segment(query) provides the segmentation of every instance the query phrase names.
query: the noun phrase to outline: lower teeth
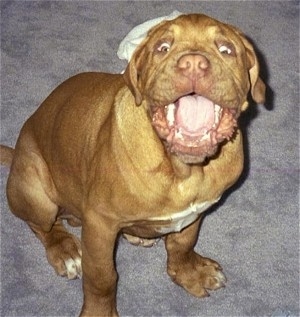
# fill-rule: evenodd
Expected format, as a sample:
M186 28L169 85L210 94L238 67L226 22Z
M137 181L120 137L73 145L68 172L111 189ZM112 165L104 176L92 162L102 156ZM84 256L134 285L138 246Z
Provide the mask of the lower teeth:
M200 140L200 141L204 141L208 139L209 139L209 134L207 133L204 135L203 135L201 139Z

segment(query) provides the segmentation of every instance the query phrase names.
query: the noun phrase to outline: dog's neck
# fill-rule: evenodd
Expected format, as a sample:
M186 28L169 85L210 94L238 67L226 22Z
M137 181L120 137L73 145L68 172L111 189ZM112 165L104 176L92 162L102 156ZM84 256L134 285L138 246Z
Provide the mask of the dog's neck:
M136 106L134 98L129 90L125 86L119 93L116 99L117 101L115 105L118 109L115 113L115 123L119 127L117 130L122 132L116 141L121 145L117 146L125 146L130 153L135 153L135 157L131 157L131 160L138 170L150 171L155 171L165 169L172 171L174 175L181 179L187 178L191 175L193 167L190 165L184 163L174 155L167 153L165 147L153 128L144 103L140 106Z
M179 158L174 155L166 154L166 150L162 142L151 125L151 121L147 112L146 107L141 106L137 107L133 96L127 87L123 87L117 95L113 111L112 124L116 126L111 128L112 150L118 158L116 162L121 177L131 180L127 183L131 192L135 193L137 188L147 187L145 200L151 201L162 195L167 195L170 201L178 201L178 206L185 207L186 203L191 201L198 202L216 199L221 196L220 188L226 188L234 182L241 172L242 162L241 138L239 132L235 140L229 142L221 148L219 160L211 159L207 165L189 165L182 162ZM224 177L220 177L217 171L224 170ZM201 190L199 193L199 184L201 184ZM122 156L117 155L122 152ZM144 190L139 190L139 194ZM238 146L234 143L238 142Z

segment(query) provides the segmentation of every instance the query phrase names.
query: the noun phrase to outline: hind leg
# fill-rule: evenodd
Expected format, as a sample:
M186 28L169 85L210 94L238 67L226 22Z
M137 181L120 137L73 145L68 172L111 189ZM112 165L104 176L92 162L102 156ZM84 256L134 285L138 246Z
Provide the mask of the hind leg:
M80 241L74 236L67 231L63 225L61 220L59 218L53 225L50 231L46 232L42 229L35 225L29 224L29 225L36 235L41 241L46 249L46 253L48 261L54 268L57 274L61 276L65 276L69 279L80 278L82 274L81 265L81 254L82 256Z
M54 268L57 273L62 276L66 276L71 279L81 276L81 250L80 241L66 230L61 221L57 216L59 208L55 202L55 189L48 171L46 164L38 154L24 150L21 150L15 157L8 180L7 187L7 195L9 204L12 211L16 216L27 222L27 223L45 247L47 258L49 262Z

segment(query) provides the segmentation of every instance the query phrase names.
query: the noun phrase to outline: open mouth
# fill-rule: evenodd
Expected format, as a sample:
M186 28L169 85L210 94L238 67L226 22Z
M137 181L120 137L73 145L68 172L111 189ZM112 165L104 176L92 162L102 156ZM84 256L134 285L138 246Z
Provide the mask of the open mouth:
M201 162L207 157L215 154L218 144L226 139L229 140L232 136L237 126L237 110L223 107L204 97L196 94L192 94L183 96L174 102L164 107L152 107L152 123L160 137L165 140L170 151L179 155L187 162Z

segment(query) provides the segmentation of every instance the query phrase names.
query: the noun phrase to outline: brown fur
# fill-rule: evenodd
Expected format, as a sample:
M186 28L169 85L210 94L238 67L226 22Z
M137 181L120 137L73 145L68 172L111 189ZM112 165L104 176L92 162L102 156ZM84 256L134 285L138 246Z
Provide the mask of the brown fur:
M191 157L180 156L169 152L151 124L151 104L165 105L188 93L189 78L182 74L190 71L177 66L178 60L186 53L189 59L192 54L205 55L209 65L193 83L195 91L239 113L246 108L248 90L257 102L264 102L264 85L258 75L259 67L253 48L241 33L234 28L202 15L181 16L173 21L163 22L152 30L136 51L124 75L116 75L100 73L85 73L72 77L56 88L24 125L17 142L7 186L7 194L10 207L13 213L27 222L45 247L48 260L58 274L73 278L81 274L82 270L84 298L81 316L117 316L116 301L116 284L117 276L113 258L115 242L120 232L137 237L152 239L161 235L161 230L172 225L171 217L174 213L187 209L190 205L216 201L226 189L236 182L243 168L243 154L241 133L237 128L231 140L220 143L218 153L196 164L187 164ZM194 253L201 216L181 232L167 234L165 241L168 257L168 272L172 279L192 294L199 297L208 296L208 290L214 290L223 286L225 281L218 263ZM216 41L230 43L235 46L236 54L233 58L219 56L215 46ZM62 221L65 217L72 225L82 225L82 237L81 242L65 230ZM158 54L155 49L161 40L171 40L177 45L167 54ZM13 151L1 146L1 159L2 163L11 163ZM80 259L82 254L82 269L77 261L75 272L66 269L66 261L71 258ZM164 217L165 220L154 221L149 218Z
M14 149L10 147L4 145L0 145L0 160L1 164L5 165L6 166L10 167L13 159Z

